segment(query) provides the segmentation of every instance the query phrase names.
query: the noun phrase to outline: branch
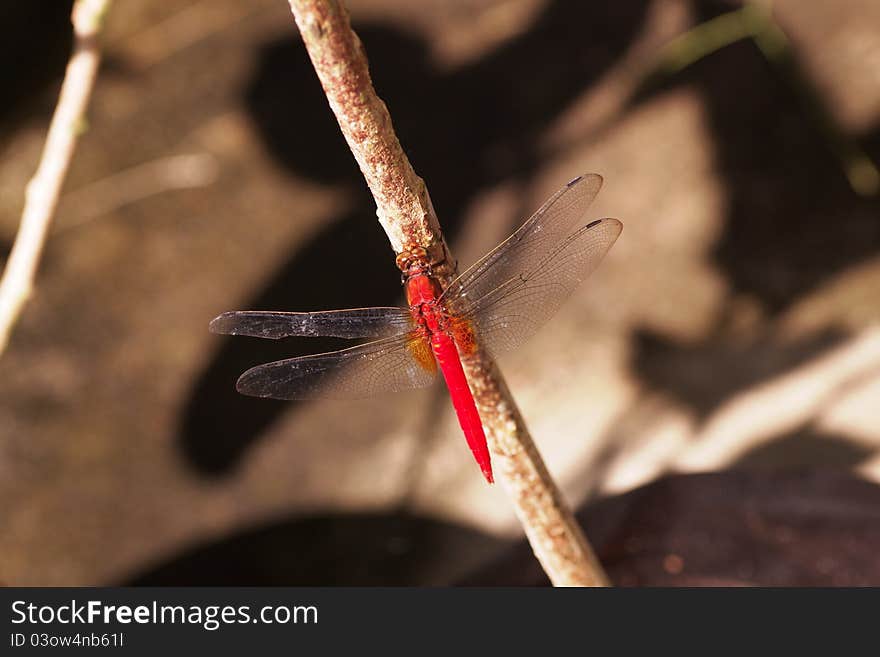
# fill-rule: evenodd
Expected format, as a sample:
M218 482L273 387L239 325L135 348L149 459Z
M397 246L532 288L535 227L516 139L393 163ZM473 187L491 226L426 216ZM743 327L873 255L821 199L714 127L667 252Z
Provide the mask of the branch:
M68 65L57 105L37 171L27 186L25 204L17 235L0 284L0 355L5 351L12 329L32 291L35 273L64 180L72 158L77 139L82 129L82 121L96 75L100 57L96 39L110 0L76 0L71 17L74 33L74 50Z
M388 111L372 86L363 45L351 29L348 14L339 0L289 0L290 7L331 107L375 199L378 217L399 259L414 257L426 258L432 265L432 271L445 286L455 275L454 261L450 256L423 180L416 175L394 132ZM520 414L497 368L487 354L480 352L463 363L482 419L495 464L534 552L554 586L607 586L608 580L537 451Z
M216 182L220 168L215 157L207 152L166 156L130 167L61 196L59 203L60 212L65 220L53 231L56 236L65 231L79 227L103 215L109 214L122 207L168 191L204 187Z

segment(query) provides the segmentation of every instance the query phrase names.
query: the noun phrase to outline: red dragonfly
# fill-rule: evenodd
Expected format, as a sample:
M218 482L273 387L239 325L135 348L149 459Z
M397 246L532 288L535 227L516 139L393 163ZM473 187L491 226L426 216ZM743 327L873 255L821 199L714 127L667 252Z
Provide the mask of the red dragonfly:
M517 348L551 317L578 284L595 269L623 230L618 219L602 218L576 228L603 183L600 175L590 174L574 178L547 201L520 228L461 275L444 290L423 260L413 259L403 274L408 307L378 307L312 312L237 311L223 313L210 323L211 332L275 339L297 336L326 336L344 338L373 338L370 342L337 351L282 360L249 368L237 381L238 392L264 398L289 399L331 398L350 399L427 386L435 379L438 366L444 378L463 433L487 481L493 482L490 458L480 417L461 364L480 345L493 356Z

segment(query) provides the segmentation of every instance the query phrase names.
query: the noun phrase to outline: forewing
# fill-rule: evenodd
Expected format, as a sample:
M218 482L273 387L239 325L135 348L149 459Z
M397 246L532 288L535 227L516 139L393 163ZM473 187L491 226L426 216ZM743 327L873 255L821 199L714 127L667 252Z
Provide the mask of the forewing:
M478 340L491 353L496 354L516 348L534 334L558 309L571 294L575 287L594 271L622 231L622 225L617 219L603 219L592 222L575 232L544 256L543 260L533 263L530 271L520 273L508 279L474 302L469 309L469 316L476 330Z
M313 312L238 311L222 313L209 324L210 330L215 333L275 339L298 336L304 337L379 338L405 333L413 328L412 316L408 309L393 307L366 308Z
M418 331L412 331L407 334L367 343L343 350L282 360L254 367L242 374L237 383L238 391L247 395L289 400L322 398L335 399L354 399L365 398L387 392L394 392L427 386L434 380L436 369L428 342Z
M602 186L602 177L596 174L587 174L575 178L553 195L523 224L509 237L453 281L444 292L443 298L447 306L465 313L470 305L510 279L531 271L562 243L582 223L587 210Z

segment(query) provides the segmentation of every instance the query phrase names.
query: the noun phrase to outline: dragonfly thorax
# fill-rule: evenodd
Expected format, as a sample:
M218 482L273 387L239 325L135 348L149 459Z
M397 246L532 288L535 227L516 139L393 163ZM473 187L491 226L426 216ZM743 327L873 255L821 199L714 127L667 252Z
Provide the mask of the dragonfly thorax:
M408 277L405 286L408 304L412 307L434 302L441 296L442 290L438 281L431 276L425 273L417 273Z
M409 277L406 282L406 295L414 319L418 325L430 332L439 331L445 329L445 314L438 302L442 292L439 282L431 276L425 273L418 273Z

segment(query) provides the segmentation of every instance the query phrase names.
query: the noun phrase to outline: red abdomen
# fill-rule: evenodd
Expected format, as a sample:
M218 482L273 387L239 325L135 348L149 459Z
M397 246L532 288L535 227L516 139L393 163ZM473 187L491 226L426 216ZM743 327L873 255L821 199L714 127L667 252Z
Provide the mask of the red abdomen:
M448 321L438 307L437 300L441 294L439 283L434 279L424 274L415 274L406 281L406 293L415 319L425 333L425 339L430 342L431 351L443 374L455 411L469 447L488 482L494 482L487 442L478 411L461 364L460 351L468 353L473 349L473 334L464 322ZM424 354L413 354L421 364L426 360ZM458 348L453 337L462 341Z
M458 351L452 339L445 333L439 332L432 335L431 343L437 361L441 369L450 394L451 399L467 442L476 460L488 482L493 483L493 476L487 442L480 417L462 367Z

